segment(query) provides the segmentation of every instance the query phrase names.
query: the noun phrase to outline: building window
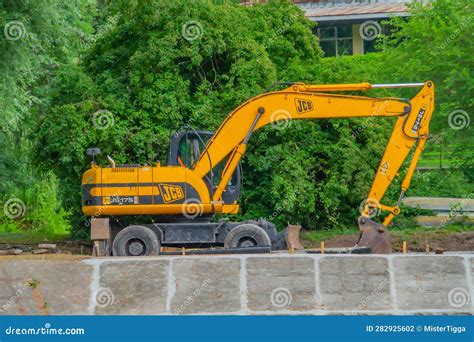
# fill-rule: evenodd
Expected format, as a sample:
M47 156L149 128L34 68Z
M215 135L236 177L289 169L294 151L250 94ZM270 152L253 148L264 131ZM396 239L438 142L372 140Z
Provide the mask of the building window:
M364 54L374 52L378 52L382 50L383 50L384 45L385 45L383 41L383 46L380 46L380 38L375 38L377 39L368 40L364 40L363 45L363 52ZM380 34L382 34L388 36L392 33L392 29L393 29L390 25L384 24L382 24L379 20L378 22L380 26L381 30Z
M348 55L352 55L353 51L352 34L352 25L343 25L339 26L323 27L317 29L317 34L319 38L321 47L324 52L326 57L335 56Z

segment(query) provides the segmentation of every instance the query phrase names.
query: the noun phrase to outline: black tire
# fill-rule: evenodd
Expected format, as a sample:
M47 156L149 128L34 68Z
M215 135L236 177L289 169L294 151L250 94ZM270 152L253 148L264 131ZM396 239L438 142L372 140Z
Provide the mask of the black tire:
M265 230L258 226L253 224L242 224L232 229L227 235L224 242L224 246L227 248L242 247L265 246L271 246L271 241L269 235L265 231Z
M112 250L114 256L135 256L158 255L160 251L160 241L157 235L149 228L142 226L128 226L120 231L116 236L113 242Z

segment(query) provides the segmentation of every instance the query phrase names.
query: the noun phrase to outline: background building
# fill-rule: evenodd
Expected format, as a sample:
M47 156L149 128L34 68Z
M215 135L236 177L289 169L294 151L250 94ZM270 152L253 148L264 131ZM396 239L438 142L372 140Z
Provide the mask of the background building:
M344 55L363 54L375 51L376 47L377 35L383 32L387 32L391 29L381 22L393 16L409 16L407 5L411 0L292 0L295 4L305 11L306 18L319 24L315 27L314 32L319 37L321 47L325 53L325 56L337 56ZM264 1L241 1L242 4L247 5L258 2L266 2Z

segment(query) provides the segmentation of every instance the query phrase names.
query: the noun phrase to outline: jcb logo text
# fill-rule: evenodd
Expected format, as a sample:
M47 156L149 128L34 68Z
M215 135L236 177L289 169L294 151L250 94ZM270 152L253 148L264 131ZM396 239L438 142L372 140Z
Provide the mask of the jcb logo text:
M184 198L184 194L183 190L181 186L165 184L160 184L160 188L162 195L163 201L166 203L172 202L180 199Z
M297 113L299 113L299 114L307 112L313 110L313 105L311 101L302 99L295 99L296 109Z

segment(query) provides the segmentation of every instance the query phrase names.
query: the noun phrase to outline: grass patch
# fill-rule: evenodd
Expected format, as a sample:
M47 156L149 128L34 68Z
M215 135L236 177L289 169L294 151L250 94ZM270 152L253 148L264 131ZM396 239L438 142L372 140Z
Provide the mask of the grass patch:
M302 231L299 236L304 240L313 242L317 242L326 240L336 236L345 235L358 234L358 229L353 228L349 228L343 227L345 228L341 228L329 230L320 230Z
M474 227L461 224L451 224L441 228L416 226L410 227L390 227L389 230L393 237L400 239L408 240L414 236L424 234L428 235L441 234L447 234L470 231L474 231ZM351 235L359 233L358 229L344 227L339 229L329 230L307 231L302 231L300 236L303 240L313 242L318 242L330 239L331 238L342 235Z
M432 235L439 234L439 235L456 233L469 231L473 231L474 229L472 226L457 224L445 225L447 226L437 228L433 227L421 227L421 226L406 228L400 228L394 227L390 229L391 235L398 238L403 239L408 239L416 235L426 234L427 235Z
M49 235L48 236L40 234L36 234L30 235L28 234L7 233L3 234L0 234L0 244L31 244L46 243L46 242L50 243L54 243L64 241L70 239L71 235L70 233Z

